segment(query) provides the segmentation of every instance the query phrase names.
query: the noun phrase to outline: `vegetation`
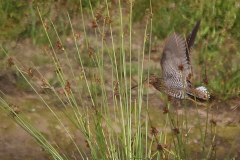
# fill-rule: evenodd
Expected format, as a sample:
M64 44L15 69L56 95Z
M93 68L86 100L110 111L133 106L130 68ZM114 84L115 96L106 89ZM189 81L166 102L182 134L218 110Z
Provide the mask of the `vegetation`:
M216 138L221 127L217 125L217 121L210 109L211 102L206 102L206 116L204 120L199 113L198 103L195 103L196 115L188 115L188 103L184 100L184 108L180 114L174 100L162 94L158 97L165 100L166 106L160 116L154 116L154 111L151 107L151 102L149 98L149 87L145 87L140 83L155 69L151 64L151 55L155 45L164 39L173 31L187 34L198 20L202 21L195 47L197 51L192 56L197 66L195 78L197 84L204 82L210 92L216 99L224 100L239 96L240 77L238 61L239 57L237 42L239 38L238 27L240 22L239 17L239 4L234 1L180 1L174 2L162 1L101 1L49 1L8 1L0 2L0 13L1 46L0 58L4 60L7 70L16 73L18 90L26 92L35 93L39 101L34 103L44 105L52 114L52 126L49 130L54 130L54 126L60 126L60 136L55 137L54 143L50 140L49 136L39 130L29 117L26 109L17 103L17 97L13 98L0 88L0 107L4 112L33 137L49 155L55 159L189 159L195 158L204 159L218 159ZM26 60L20 56L11 54L12 47L29 38L33 46L42 48L46 55L34 53L31 65L27 66ZM232 152L237 141L237 135L223 152L225 158L229 159L234 156ZM50 63L48 73L39 67ZM64 133L67 137L62 144L59 140ZM136 84L140 84L137 91L130 88ZM141 48L133 46L141 40ZM72 136L76 129L79 133L78 137ZM65 125L67 119L73 128ZM79 137L83 138L85 142L78 142ZM9 40L15 43L9 48ZM72 148L68 150L66 146Z

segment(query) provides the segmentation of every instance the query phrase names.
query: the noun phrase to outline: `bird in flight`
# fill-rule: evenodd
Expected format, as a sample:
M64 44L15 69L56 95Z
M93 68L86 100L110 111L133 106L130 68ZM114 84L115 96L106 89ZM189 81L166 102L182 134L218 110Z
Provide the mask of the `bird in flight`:
M144 83L148 82L155 87L154 88L169 95L178 99L186 99L190 97L195 97L202 100L206 100L210 98L210 96L206 88L202 86L201 87L193 88L193 85L191 81L193 77L191 69L190 58L190 52L193 47L201 21L199 20L191 32L185 40L181 35L176 33L172 33L168 38L166 43L164 47L162 57L160 62L162 70L162 77L160 78L153 74L149 74L149 82L147 78L142 82Z

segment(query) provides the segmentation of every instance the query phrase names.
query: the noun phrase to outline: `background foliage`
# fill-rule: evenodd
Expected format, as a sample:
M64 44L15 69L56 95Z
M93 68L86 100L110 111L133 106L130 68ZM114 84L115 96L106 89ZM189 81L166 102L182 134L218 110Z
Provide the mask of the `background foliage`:
M196 62L200 66L199 70L198 79L201 79L205 77L205 72L203 68L204 63L207 67L207 75L215 75L209 77L211 91L215 94L226 98L238 95L240 82L239 79L239 66L237 62L239 59L239 47L240 31L239 33L240 17L239 2L232 0L204 1L195 0L187 1L183 0L177 1L169 1L161 0L152 2L153 18L153 35L157 36L160 40L165 39L167 35L174 30L175 31L187 35L191 29L195 24L197 20L201 19L202 21L196 44L198 52ZM67 18L65 13L68 12L71 18L76 18L80 13L78 0L71 1L55 0L25 1L26 0L13 1L9 0L0 2L0 21L1 43L8 43L12 41L21 41L22 39L31 38L33 44L48 45L47 37L42 33L43 29L41 25L39 17L36 12L36 6L39 6L42 13L43 17L49 17L56 25L59 34L67 36L70 34L70 24L63 20ZM133 18L134 22L141 23L146 19L146 11L150 8L148 0L141 1L135 1L133 9ZM87 0L83 0L82 3L85 13L90 13L90 9ZM93 7L98 8L101 3L96 0L91 1ZM127 6L130 3L127 1L123 1L123 5ZM50 34L51 38L56 38ZM116 1L112 1L111 3L116 3ZM0 57L4 57L2 53Z
M144 55L149 56L150 63L150 50L154 51L155 44L161 43L170 33L174 31L188 35L190 31L198 20L202 20L192 58L198 85L205 83L212 97L222 100L238 97L240 88L239 43L239 4L234 1L205 1L199 0L181 1L151 1L147 0L139 1L134 1L133 12L129 1L112 0L107 2L107 6L104 1L82 1L82 6L78 0L70 1L57 0L47 1L0 1L0 27L1 37L0 42L6 52L11 55L11 50L9 45L13 46L26 40L33 48L39 47L48 54L42 55L31 51L31 55L35 56L31 67L27 69L16 63L15 57L8 57L4 52L0 52L1 66L7 61L9 67L14 61L16 69L12 72L16 72L18 90L31 93L35 91L39 98L55 117L56 122L50 128L54 130L57 123L61 124L60 130L65 133L70 145L74 145L80 157L87 157L84 148L77 148L84 143L95 159L106 159L110 156L121 159L123 157L152 158L179 157L187 159L193 153L202 158L216 157L216 136L221 137L221 133L217 131L217 121L211 113L207 105L206 117L202 118L198 113L193 116L187 112L189 105L184 101L185 108L180 116L171 107L170 103L164 108L164 112L156 115L158 118L151 123L151 112L148 108L148 94L144 97L146 90L137 90L137 99L132 98L130 89L134 78L135 84L142 81L143 76L147 75L151 68L144 64ZM56 145L51 143L33 124L25 112L31 107L20 109L19 105L7 102L0 97L1 106L3 111L29 133L56 159L64 159L65 154ZM44 79L37 67L50 62L55 70L46 71L55 75L50 78ZM69 132L69 126L79 130L84 138L84 142L79 142ZM36 85L30 85L34 79L42 83L41 87L51 91L43 93L34 89ZM224 150L228 158L237 139L231 137L231 143L227 145L233 147ZM137 34L131 29L138 25L143 30L144 35ZM131 38L143 42L140 48L134 47ZM198 144L197 152L190 146L195 139ZM71 20L80 18L81 24L72 24ZM50 95L50 102L44 101L41 96ZM66 125L66 121L61 119L63 114L69 120L71 125ZM194 125L193 131L198 133L190 132L188 124ZM109 106L108 95L112 91L110 98L113 106ZM105 72L111 72L111 78L105 76ZM104 38L113 39L111 45ZM159 58L161 53L154 54ZM159 134L157 127L162 128ZM81 35L77 33L79 28L81 31ZM40 15L38 14L37 7L39 7ZM151 49L151 42L155 43ZM51 94L54 90L55 98ZM192 121L187 118L196 118ZM237 130L235 125L232 129ZM151 7L148 2L152 2ZM151 125L155 123L159 126ZM64 109L60 108L59 103ZM57 113L61 110L62 114ZM83 7L83 11L79 8Z

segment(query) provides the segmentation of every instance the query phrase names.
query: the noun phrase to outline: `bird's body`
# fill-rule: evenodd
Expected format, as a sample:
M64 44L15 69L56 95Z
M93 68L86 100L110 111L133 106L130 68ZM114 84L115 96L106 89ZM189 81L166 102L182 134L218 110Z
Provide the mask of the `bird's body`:
M180 35L175 33L171 34L168 39L163 50L163 52L160 64L162 69L162 78L158 78L156 75L150 74L149 77L149 83L153 85L156 89L178 99L185 99L191 96L195 96L200 99L207 100L209 97L208 93L205 87L199 87L195 89L192 84L191 80L192 78L192 74L190 62L189 53L193 46L197 33L200 24L199 20L186 40Z
M182 89L183 88L171 88L165 85L161 78L160 78L153 74L150 74L149 77L149 84L153 85L155 89L156 89L161 92L163 92L169 95L178 99L187 99L188 97L192 97L196 96L198 98L204 100L206 100L211 97L209 96L207 91L206 88L201 86L201 87L196 88L196 89L189 86ZM147 82L147 79L146 80Z

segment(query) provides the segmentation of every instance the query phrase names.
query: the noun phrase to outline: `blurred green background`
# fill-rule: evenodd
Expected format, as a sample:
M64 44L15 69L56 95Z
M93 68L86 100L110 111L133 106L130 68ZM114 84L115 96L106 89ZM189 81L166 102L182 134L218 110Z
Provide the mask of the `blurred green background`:
M239 55L239 44L240 34L239 30L240 20L239 1L229 0L206 1L200 0L191 0L187 1L183 0L174 1L160 0L152 0L153 24L153 37L155 36L160 40L165 39L169 33L174 31L188 35L195 24L200 18L202 20L201 25L197 39L195 43L196 56L194 60L197 65L199 65L198 72L200 79L197 83L202 83L201 79L206 78L209 80L209 86L211 93L222 99L238 96L240 89L240 67L238 61L240 60ZM70 1L58 0L41 0L37 1L29 0L28 1L22 0L13 1L13 0L0 1L0 42L4 47L14 42L18 43L25 39L30 39L32 45L37 45L41 47L49 44L38 15L36 7L38 6L44 19L50 26L49 18L57 25L55 26L61 36L66 37L70 35L70 25L67 20L67 11L72 19L80 18L81 14L79 7L81 1L75 0ZM133 14L133 19L134 23L145 24L146 16L149 11L149 0L134 1ZM91 7L88 0L82 0L85 15L92 15L90 7L94 10L99 10L102 2L95 0L91 0ZM122 1L122 7L128 10L129 1L126 0ZM112 0L108 2L112 8L118 3L116 0ZM1 61L6 58L3 52L0 52ZM53 40L57 38L49 30L49 34ZM205 73L205 65L207 73Z

